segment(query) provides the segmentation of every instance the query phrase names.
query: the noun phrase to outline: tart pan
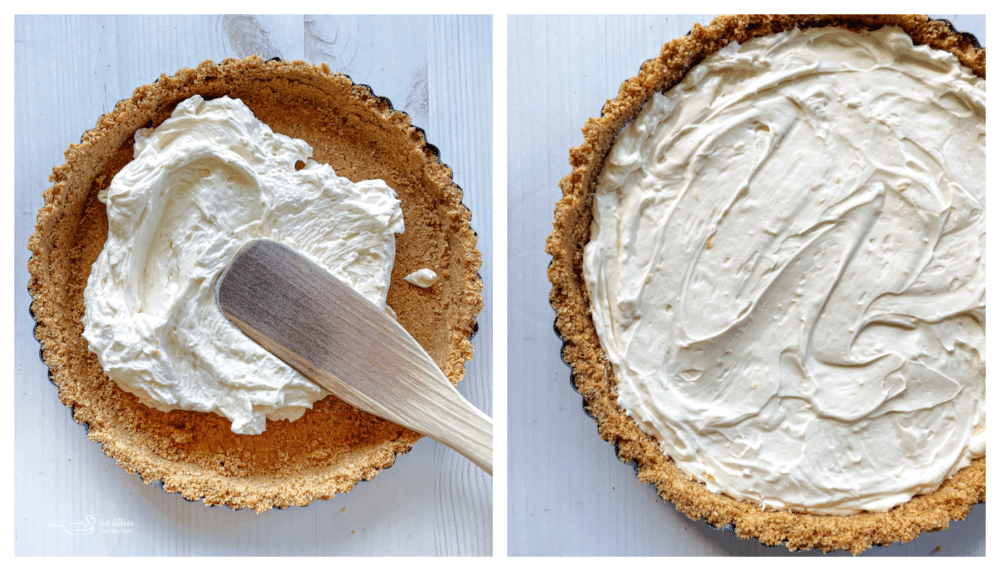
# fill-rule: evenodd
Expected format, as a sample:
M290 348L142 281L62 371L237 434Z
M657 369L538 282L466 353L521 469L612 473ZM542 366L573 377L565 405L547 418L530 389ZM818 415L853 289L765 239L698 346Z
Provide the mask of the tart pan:
M847 517L825 516L772 510L714 493L682 472L661 451L655 439L643 432L618 404L615 373L600 345L590 313L590 302L582 274L583 249L590 239L593 195L605 158L619 131L633 119L653 93L669 91L695 64L733 41L741 42L798 27L839 26L854 30L871 30L887 25L900 26L917 43L950 52L980 77L985 78L985 51L971 34L956 33L951 23L922 16L778 16L754 15L750 16L719 16L707 28L696 24L688 35L666 43L658 56L643 63L638 75L623 83L616 98L605 103L600 117L589 119L583 129L584 143L569 150L572 172L559 182L564 197L556 204L554 230L547 239L546 252L553 257L547 273L553 285L549 300L556 314L555 329L562 342L561 357L572 369L571 381L583 398L584 410L596 420L600 437L613 445L621 462L632 464L640 481L655 485L660 496L694 521L703 519L714 527L733 531L743 539L756 538L766 545L785 544L790 551L816 548L824 552L839 548L858 554L873 546L909 541L924 532L946 529L951 521L964 519L973 505L985 501L985 457L978 459L947 481L934 493L918 497L885 513L862 513Z
M225 95L240 99L276 132L306 140L314 149L313 158L353 181L381 178L394 188L402 203L406 232L396 238L396 257L387 302L396 312L400 323L420 342L454 384L464 376L464 363L471 358L476 316L482 307L481 259L460 188L452 182L450 168L440 162L438 153L405 113L393 110L389 101L323 65L252 58L207 62L136 89L65 152L66 163L55 168L30 240L29 289L42 357L63 402L96 443L123 468L190 500L258 511L300 505L349 491L358 481L370 479L411 448L421 435L356 409L329 395L298 420L271 422L261 435L234 435L227 420L214 414L186 411L161 412L144 406L109 379L82 337L83 291L92 265L108 236L105 208L96 196L132 157L135 130L160 125L179 102L198 93L207 99ZM436 269L441 281L428 290L408 285L402 277L424 266Z

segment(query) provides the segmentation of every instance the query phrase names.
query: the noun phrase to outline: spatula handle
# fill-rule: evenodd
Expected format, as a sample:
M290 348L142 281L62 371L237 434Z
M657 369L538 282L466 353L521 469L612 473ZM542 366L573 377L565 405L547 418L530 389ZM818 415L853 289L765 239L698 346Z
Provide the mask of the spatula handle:
M424 433L428 436L450 447L467 458L492 476L493 472L493 425L491 419L467 400L448 382L453 394L441 401L446 404L441 409L441 430L433 430L437 434Z

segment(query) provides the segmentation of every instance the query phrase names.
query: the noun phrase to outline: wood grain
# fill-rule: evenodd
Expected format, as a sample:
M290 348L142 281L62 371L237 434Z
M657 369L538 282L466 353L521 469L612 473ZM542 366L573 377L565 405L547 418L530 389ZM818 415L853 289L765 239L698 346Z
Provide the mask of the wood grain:
M217 282L216 296L221 312L252 339L314 382L351 405L401 425L446 444L492 475L492 420L463 398L426 352L399 323L334 276L291 248L270 239L253 240L242 247Z
M288 556L292 555L487 556L493 553L493 479L446 446L425 438L372 481L359 484L351 493L304 507L258 514L186 502L114 464L70 416L38 355L29 306L26 245L53 167L64 163L63 152L136 87L200 62L263 53L286 60L327 61L333 70L341 69L331 56L357 53L350 66L351 75L411 115L454 172L454 179L464 190L483 257L484 305L473 342L475 354L458 389L478 407L492 414L492 233L487 225L492 218L492 24L491 16L422 16L252 15L233 17L206 15L31 15L14 17L14 213L14 404L13 411L15 551L18 555L157 556ZM89 533L72 535L60 527L86 521L89 514L98 520ZM103 530L118 520L132 523L128 533ZM423 102L413 83L426 70Z

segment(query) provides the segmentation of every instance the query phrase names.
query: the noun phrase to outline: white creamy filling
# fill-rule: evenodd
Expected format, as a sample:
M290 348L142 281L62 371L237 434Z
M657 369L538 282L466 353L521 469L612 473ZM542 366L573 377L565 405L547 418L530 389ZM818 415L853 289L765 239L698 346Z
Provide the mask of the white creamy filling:
M180 409L217 413L231 420L234 433L259 434L265 430L266 420L295 420L327 393L250 339L223 316L214 299L215 280L243 244L255 238L271 238L298 250L393 316L386 302L395 251L394 234L404 231L403 215L394 191L379 179L353 183L336 175L330 166L311 160L312 149L306 142L275 133L240 101L224 97L208 101L197 95L179 104L169 119L156 128L135 133L134 160L123 168L100 197L107 205L109 233L105 246L92 269L85 292L84 336L109 377L148 406L165 411Z
M405 276L404 280L418 287L427 288L431 287L436 284L439 278L436 272L428 268L422 268Z
M617 374L619 403L683 470L715 492L773 507L828 514L882 511L933 490L976 457L985 455L985 143L986 83L959 65L952 55L920 46L895 27L864 34L828 28L792 31L726 47L704 61L666 95L656 94L633 122L622 131L607 158L596 192L592 237L584 252L584 271L597 332Z

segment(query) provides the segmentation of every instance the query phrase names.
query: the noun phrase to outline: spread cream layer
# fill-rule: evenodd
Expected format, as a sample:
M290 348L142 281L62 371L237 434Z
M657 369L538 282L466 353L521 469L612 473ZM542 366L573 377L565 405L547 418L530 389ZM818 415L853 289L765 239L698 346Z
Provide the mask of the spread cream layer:
M597 332L618 378L618 402L680 468L715 492L777 508L836 515L885 510L931 490L985 452L985 140L986 84L946 53L913 45L908 35L892 27L865 34L829 28L792 31L726 47L707 59L666 95L656 94L620 134L606 159L596 192L591 240L584 252L584 273Z
M311 160L312 148L304 141L274 133L240 101L224 97L208 101L196 95L178 105L172 115L156 129L142 129L135 134L134 160L123 168L100 197L107 205L109 232L105 247L93 266L85 292L84 336L110 378L150 407L165 411L180 409L217 413L232 421L232 432L257 435L265 430L265 418L295 420L327 393L251 340L223 316L213 296L217 277L243 244L255 238L271 238L298 250L393 316L385 301L395 254L394 233L404 232L402 212L394 191L379 179L355 183L337 176L330 166Z

